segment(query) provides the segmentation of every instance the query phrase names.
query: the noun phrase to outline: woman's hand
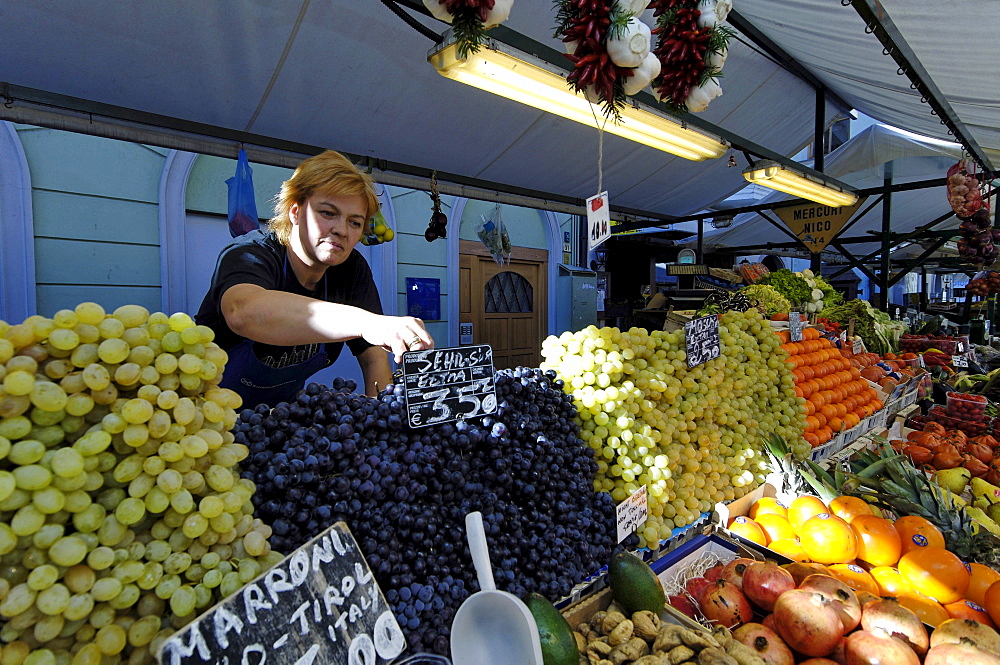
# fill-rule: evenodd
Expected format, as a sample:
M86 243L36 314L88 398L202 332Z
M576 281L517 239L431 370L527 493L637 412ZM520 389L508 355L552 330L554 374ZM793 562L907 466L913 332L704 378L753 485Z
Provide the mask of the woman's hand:
M374 316L374 325L364 331L363 338L370 343L380 347L393 354L396 363L402 363L402 354L407 351L422 350L435 348L433 339L427 331L422 320L418 318L407 316Z

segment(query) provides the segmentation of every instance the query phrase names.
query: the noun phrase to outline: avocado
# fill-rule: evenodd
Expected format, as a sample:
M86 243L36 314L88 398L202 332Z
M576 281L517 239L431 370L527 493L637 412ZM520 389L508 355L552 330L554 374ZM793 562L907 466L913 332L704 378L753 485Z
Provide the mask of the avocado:
M543 665L579 665L580 655L573 632L567 621L552 603L538 593L529 593L524 600L536 623L539 635L543 660Z
M629 552L621 551L612 556L609 566L609 580L614 600L626 610L629 615L638 611L647 610L657 613L663 610L666 600L664 592L659 580L648 564Z

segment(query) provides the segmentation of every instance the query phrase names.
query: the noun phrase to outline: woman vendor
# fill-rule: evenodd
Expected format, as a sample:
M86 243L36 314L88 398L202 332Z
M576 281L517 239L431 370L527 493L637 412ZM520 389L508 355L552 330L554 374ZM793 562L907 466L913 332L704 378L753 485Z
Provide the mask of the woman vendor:
M373 395L392 381L387 351L399 362L404 351L434 348L434 341L419 318L384 316L369 264L354 248L380 208L372 179L338 152L328 151L304 161L281 187L267 231L253 231L239 237L222 250L209 288L195 320L214 329L217 343L230 354L221 385L241 394L246 408L292 400L311 375L336 361L345 341L359 361L366 394Z

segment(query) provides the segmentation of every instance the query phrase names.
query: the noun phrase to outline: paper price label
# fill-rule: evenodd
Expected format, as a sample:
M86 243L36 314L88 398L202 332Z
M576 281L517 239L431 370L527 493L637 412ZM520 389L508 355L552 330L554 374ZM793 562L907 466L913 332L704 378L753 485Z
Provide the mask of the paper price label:
M617 542L621 542L634 532L648 517L648 498L646 486L643 485L617 506Z
M865 347L862 339L859 337L853 341L853 354L857 355L861 354L865 352Z
M610 210L608 192L606 191L587 199L588 244L588 248L592 250L611 237Z
M952 363L953 367L960 368L969 368L968 358L964 355L956 355L952 357Z

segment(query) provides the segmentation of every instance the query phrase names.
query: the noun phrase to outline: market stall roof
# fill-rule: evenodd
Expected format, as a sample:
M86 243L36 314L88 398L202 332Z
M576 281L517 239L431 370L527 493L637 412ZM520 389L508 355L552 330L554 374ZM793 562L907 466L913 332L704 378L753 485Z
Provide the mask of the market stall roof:
M893 195L890 205L891 229L894 233L908 233L951 211L946 197L943 175L962 153L961 147L954 143L927 138L883 125L874 125L867 128L828 156L826 173L859 189L882 186L888 174L896 184L941 178L941 186L909 191ZM704 245L706 249L757 246L768 243L790 242L790 237L756 213L745 213L736 216L729 228L717 230L705 229ZM882 232L882 203L876 203L869 211L848 229L846 236L859 237ZM873 234L871 243L850 244L851 253L860 256L876 251L881 246ZM773 203L789 199L787 195L774 192L762 198L759 203ZM952 218L934 228L945 229L958 227L958 218Z
M233 156L242 141L254 159L281 163L274 150L296 153L325 146L395 166L418 187L431 169L497 185L497 190L520 193L545 208L547 199L577 203L598 189L598 138L595 130L444 79L425 60L432 42L390 11L391 0L248 0L240 4L98 0L0 3L0 92L9 102L0 106L0 118ZM872 116L935 135L936 121L912 93L900 100L871 93L902 80L869 53L880 48L853 8L830 2L741 0L739 10L838 94ZM756 48L734 39L723 82L725 94L698 116L779 155L793 155L813 139L816 90ZM603 143L603 184L618 207L662 219L711 207L745 185L738 168L726 168L725 158L696 164L607 134ZM954 49L933 50L963 27L962 40L972 52L987 53L994 35L984 33L982 45L968 42L988 29L989 17L949 18L927 0L885 2L941 88L952 93L951 82L938 80L956 70ZM552 36L555 19L551 2L518 0L506 27L552 48L561 46ZM998 91L971 82L972 72L998 64L977 56L977 66L956 75L962 113L967 107L980 113L968 124L999 127L1000 105L983 98ZM447 26L409 10L436 33ZM943 35L927 36L926 16ZM847 56L846 42L868 56ZM832 121L836 111L828 102L825 117ZM829 6L828 16L812 5Z

